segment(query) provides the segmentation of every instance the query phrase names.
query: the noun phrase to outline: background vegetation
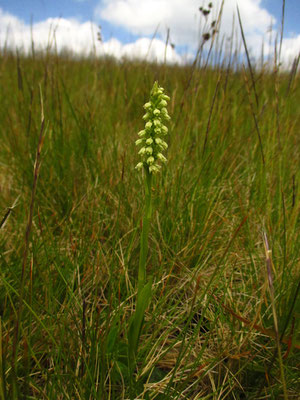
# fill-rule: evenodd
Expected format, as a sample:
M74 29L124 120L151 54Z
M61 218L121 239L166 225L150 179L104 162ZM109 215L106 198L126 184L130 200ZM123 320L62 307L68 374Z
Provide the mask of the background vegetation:
M144 195L141 174L133 170L139 158L134 143L142 126L143 105L148 99L153 82L157 80L171 98L169 112L172 118L169 137L168 164L156 178L153 186L154 212L150 235L150 250L147 274L153 275L153 299L147 311L138 356L136 399L262 399L299 398L300 335L299 330L300 200L299 188L300 170L300 86L296 63L286 74L267 68L237 68L237 55L232 54L220 62L205 62L201 53L194 65L182 67L105 59L74 59L49 53L20 57L2 51L0 58L0 136L0 205L1 219L0 242L0 300L1 304L0 399L127 399L129 395L126 349L128 321L134 310L139 249L139 237Z

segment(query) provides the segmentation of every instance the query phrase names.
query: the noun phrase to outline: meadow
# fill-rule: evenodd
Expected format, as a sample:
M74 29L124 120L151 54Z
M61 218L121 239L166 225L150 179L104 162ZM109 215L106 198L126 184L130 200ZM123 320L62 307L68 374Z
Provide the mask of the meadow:
M198 54L194 65L180 66L108 59L78 59L49 52L24 56L2 51L0 58L0 138L0 312L0 399L56 399L104 400L130 399L235 399L299 399L300 384L299 285L300 261L300 110L300 78L296 62L287 70L239 63L239 56L233 52L221 62L217 52ZM139 160L135 140L143 125L143 107L156 80L170 98L168 109L170 116L167 157L169 161L154 178L152 185L153 213L150 230L147 275L152 277L152 299L146 311L137 356L133 388L127 362L128 322L135 308L139 246L144 200L143 174L133 169Z

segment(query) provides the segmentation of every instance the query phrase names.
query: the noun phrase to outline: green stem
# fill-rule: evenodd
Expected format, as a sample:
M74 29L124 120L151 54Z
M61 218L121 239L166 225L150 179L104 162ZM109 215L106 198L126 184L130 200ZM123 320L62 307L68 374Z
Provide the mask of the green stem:
M135 313L129 328L128 353L130 384L130 398L134 399L134 382L133 373L136 361L135 360L138 347L138 343L144 317L145 309L147 308L151 295L151 280L146 285L146 267L148 252L148 240L150 224L152 212L152 200L151 196L152 174L146 169L145 190L145 205L140 243L140 253L138 275L138 287Z
M145 170L146 175L145 184L145 213L143 218L142 229L140 244L140 256L139 260L138 281L138 301L142 290L145 285L146 281L146 265L148 253L148 240L150 224L152 212L152 201L151 192L152 178L152 174Z

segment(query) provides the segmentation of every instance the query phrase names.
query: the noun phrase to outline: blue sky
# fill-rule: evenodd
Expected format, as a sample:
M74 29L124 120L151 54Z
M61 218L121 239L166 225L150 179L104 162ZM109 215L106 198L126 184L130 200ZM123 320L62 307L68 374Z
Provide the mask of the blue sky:
M121 27L117 27L102 19L96 16L95 15L95 9L100 4L100 0L0 0L0 8L24 20L28 25L33 19L33 22L39 22L51 17L75 18L82 22L87 21L91 21L101 25L103 37L107 39L112 37L116 37L124 43L128 43L137 38L137 35L134 35Z
M285 34L288 36L292 34L300 34L300 0L286 0L285 9ZM278 19L278 21L281 21L282 9L282 0L262 0L262 6L264 7Z
M112 54L124 54L130 52L140 52L145 55L150 38L158 27L157 40L154 44L154 56L157 52L163 54L167 29L170 28L172 42L176 43L176 50L168 49L170 56L176 61L183 50L192 54L195 49L199 35L199 26L201 17L198 10L199 6L208 4L208 0L0 0L0 31L2 26L2 36L8 25L10 31L15 31L13 46L18 47L21 40L27 40L31 19L36 29L35 40L39 41L49 28L45 21L50 18L59 18L71 22L61 33L58 42L61 47L69 45L72 30L77 41L82 43L78 47L78 51L84 47L84 35L88 36L89 29L84 23L93 22L93 30L97 31L97 26L101 25L102 35L106 49L110 48ZM275 27L278 29L281 20L282 0L238 0L247 40L254 53L260 51L261 39L268 29L271 19L275 18L277 23ZM285 38L283 55L296 57L300 48L300 0L286 0L285 15ZM220 31L225 35L229 35L232 17L236 10L236 0L225 0L224 14ZM222 0L213 0L215 11Z
M113 36L117 37L123 42L127 43L136 38L137 36L118 26L116 26L96 16L94 11L101 1L97 0L20 0L0 0L0 8L22 19L29 24L32 17L34 22L42 21L50 17L59 17L68 18L72 17L82 21L92 21L101 24L104 37L107 39ZM300 0L286 0L285 11L285 34L288 36L292 34L300 34ZM282 9L282 0L262 0L260 5L266 9L280 21ZM194 3L199 5L203 2L199 1ZM173 2L170 0L170 4Z

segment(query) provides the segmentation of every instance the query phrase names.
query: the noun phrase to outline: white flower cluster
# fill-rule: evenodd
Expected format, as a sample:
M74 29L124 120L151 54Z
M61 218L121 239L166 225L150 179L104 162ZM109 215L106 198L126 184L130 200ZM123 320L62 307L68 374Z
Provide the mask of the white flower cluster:
M143 161L138 163L135 168L139 170L144 167L151 173L157 173L161 167L157 162L159 160L163 162L168 161L162 153L163 150L167 149L168 145L162 138L168 133L168 128L162 123L171 119L166 108L168 100L170 100L169 96L165 95L163 87L159 87L157 82L155 82L150 94L150 100L144 106L146 113L142 118L146 121L144 130L140 131L137 136L141 137L135 141L136 145L142 145L142 147L139 151Z

